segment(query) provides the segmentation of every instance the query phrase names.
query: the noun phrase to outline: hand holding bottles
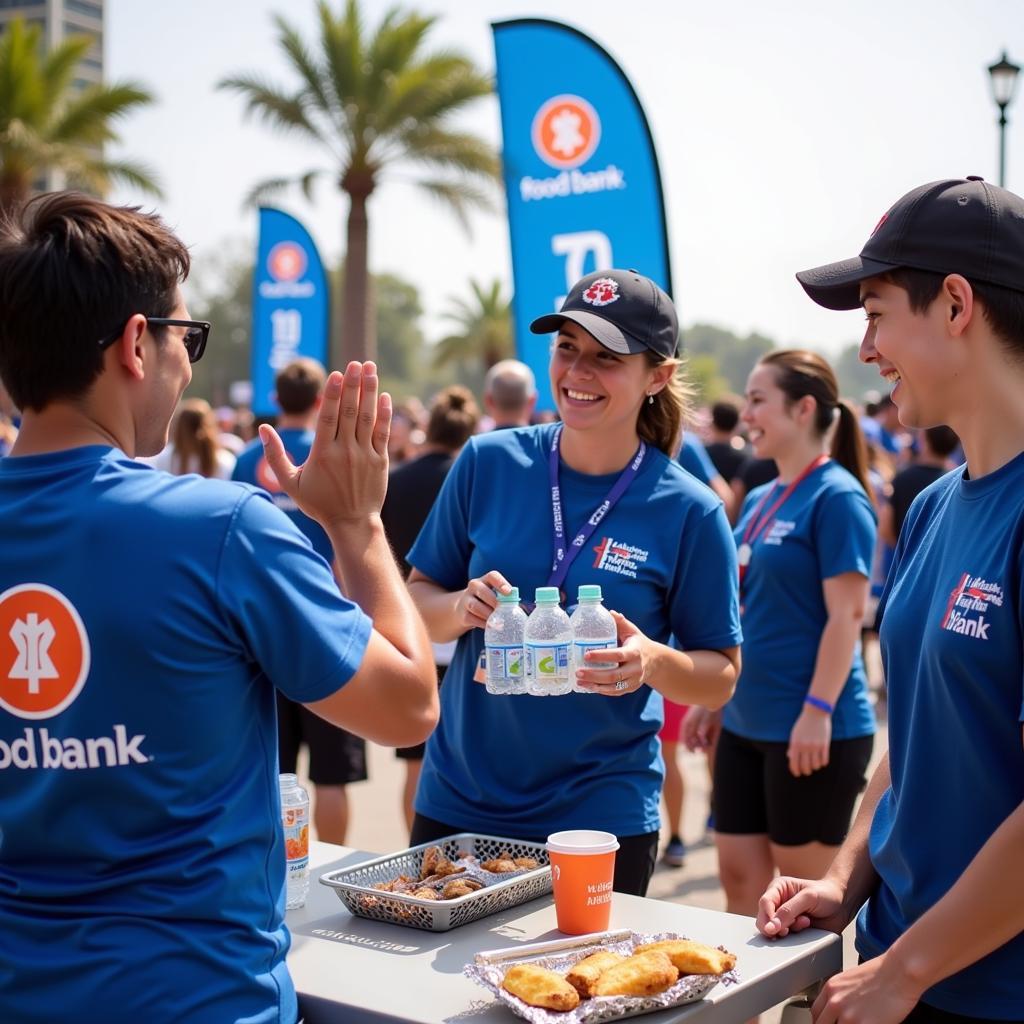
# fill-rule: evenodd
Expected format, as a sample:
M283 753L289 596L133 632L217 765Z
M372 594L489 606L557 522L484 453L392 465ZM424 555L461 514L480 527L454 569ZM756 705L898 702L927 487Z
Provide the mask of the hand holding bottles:
M513 588L500 572L493 570L480 577L471 579L464 590L459 593L456 605L456 611L459 623L465 629L484 628L488 619L499 603L495 590L507 595Z

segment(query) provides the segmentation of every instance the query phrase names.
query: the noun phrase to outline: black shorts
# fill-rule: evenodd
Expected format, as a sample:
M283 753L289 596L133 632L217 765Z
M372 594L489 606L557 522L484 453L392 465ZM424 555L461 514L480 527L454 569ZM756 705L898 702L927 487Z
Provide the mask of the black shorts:
M614 891L645 897L650 879L654 871L658 848L659 832L631 836L618 836L619 848L616 852L613 885ZM419 845L464 832L473 832L471 828L451 826L416 813L411 831L410 846ZM546 843L546 837L515 837L527 842L542 844Z
M796 846L816 842L832 846L840 845L848 832L856 799L866 784L866 773L873 746L873 735L832 741L828 765L808 776L795 777L790 773L787 755L788 743L749 740L723 729L716 750L712 803L716 831L723 834L768 835L772 842L782 846Z
M280 771L284 773L295 773L300 745L305 744L309 750L309 779L314 785L337 786L367 779L365 740L331 724L302 705L289 700L277 693L278 735Z
M422 760L425 755L425 742L408 747L396 748L395 753L397 758L405 760ZM443 680L447 666L435 665L439 691Z

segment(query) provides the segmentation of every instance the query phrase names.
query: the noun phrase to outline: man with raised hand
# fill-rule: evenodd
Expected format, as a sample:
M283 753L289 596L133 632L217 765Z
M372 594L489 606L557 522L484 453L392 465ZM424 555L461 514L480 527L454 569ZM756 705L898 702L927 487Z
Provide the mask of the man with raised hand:
M414 744L430 733L438 714L431 648L388 548L379 517L386 484L390 398L379 394L376 368L356 363L329 377L312 450L302 468L292 465L274 431L263 431L271 466L288 493L330 536L346 594L304 536L261 490L195 476L170 476L134 460L163 449L171 416L208 341L210 324L190 319L179 287L189 271L189 252L158 217L70 192L31 199L0 228L0 376L24 415L12 454L0 464L0 841L0 1020L39 1024L73 1016L79 1022L295 1023L298 1003L285 961L290 939L284 924L285 853L280 819L274 703L276 688L337 724L386 745Z
M929 183L905 195L884 215L858 257L796 275L813 300L830 309L864 308L868 323L859 356L889 382L902 425L924 429L945 423L961 438L967 465L940 478L915 498L904 523L880 606L880 641L888 688L889 750L868 787L852 830L823 879L777 878L761 898L757 924L771 938L814 925L840 932L857 914L857 947L863 962L828 981L812 1009L816 1023L1024 1021L1024 505L1024 199L972 177Z

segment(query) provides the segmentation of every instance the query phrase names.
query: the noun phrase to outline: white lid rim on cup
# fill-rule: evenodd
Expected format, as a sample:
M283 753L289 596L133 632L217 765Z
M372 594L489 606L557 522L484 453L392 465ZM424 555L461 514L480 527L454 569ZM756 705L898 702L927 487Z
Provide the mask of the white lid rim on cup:
M620 845L615 834L597 830L568 830L551 834L547 840L546 849L550 852L578 855L598 855L616 851Z

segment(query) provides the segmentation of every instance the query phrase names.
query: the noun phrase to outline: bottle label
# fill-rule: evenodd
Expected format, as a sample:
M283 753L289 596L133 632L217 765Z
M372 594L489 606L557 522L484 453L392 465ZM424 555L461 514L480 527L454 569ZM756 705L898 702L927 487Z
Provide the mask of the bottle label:
M308 803L302 806L282 808L282 816L288 876L289 881L302 876L308 868L309 834L309 808Z
M617 663L612 661L586 661L584 656L587 651L608 650L617 647L617 637L607 640L590 641L586 640L575 640L574 645L575 663L580 667L599 669L613 668L617 667Z
M507 679L518 680L523 678L523 645L487 645L486 650L486 665L489 678L494 679Z
M569 667L570 645L566 644L526 644L527 671L530 676L537 680L548 681L567 680L569 676Z

